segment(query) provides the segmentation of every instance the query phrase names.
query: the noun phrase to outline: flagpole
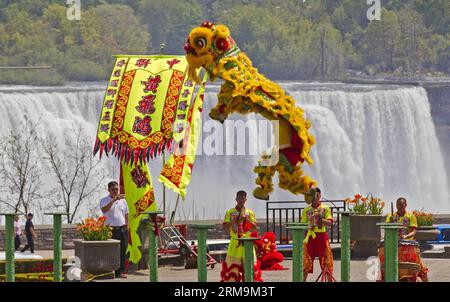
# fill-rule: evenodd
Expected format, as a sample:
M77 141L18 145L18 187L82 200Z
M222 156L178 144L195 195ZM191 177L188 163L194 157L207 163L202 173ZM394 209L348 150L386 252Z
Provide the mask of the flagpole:
M165 186L166 185L162 184L163 188L163 207L164 217L166 217L166 193ZM165 45L166 44L162 43L160 45L160 53L161 55L164 54L164 49ZM163 150L162 152L163 168L165 164L165 150Z

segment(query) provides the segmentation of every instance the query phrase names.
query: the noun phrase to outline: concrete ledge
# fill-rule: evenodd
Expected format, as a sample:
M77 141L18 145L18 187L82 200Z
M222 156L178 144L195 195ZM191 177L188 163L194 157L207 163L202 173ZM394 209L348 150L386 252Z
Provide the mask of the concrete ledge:
M450 246L445 246L441 249L437 249L429 250L422 252L422 257L425 258L441 258L450 259Z

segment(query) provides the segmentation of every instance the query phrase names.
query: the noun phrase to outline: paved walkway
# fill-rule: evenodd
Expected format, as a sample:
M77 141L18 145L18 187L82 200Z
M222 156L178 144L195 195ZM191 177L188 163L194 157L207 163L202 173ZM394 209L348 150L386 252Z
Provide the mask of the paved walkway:
M165 266L158 269L158 278L160 282L197 282L197 269L185 269L182 267ZM375 261L370 262L362 261L351 261L351 281L356 282L374 282L377 274ZM425 264L429 267L430 271L429 276L430 281L450 281L450 260L446 259L424 259ZM292 282L292 260L286 260L281 264L289 270L277 271L263 271L262 276L263 280L267 282ZM99 282L145 282L149 281L148 270L141 270L141 271L130 273L127 279L99 280ZM208 281L216 282L220 281L220 265L216 265L214 269L208 268ZM317 259L314 264L314 273L308 276L308 281L315 281L320 272L320 267ZM340 261L334 261L334 276L337 281L340 281Z
M159 267L158 272L158 278L160 282L197 282L197 269L186 269L183 267L178 267L167 265ZM351 281L356 282L374 282L376 278L378 265L377 258L373 258L367 261L361 260L355 260L351 261ZM430 271L429 276L430 281L450 282L450 259L422 259L428 267ZM281 264L288 270L278 271L263 271L262 276L263 280L269 282L288 282L292 281L292 259L287 259ZM99 282L145 282L149 281L148 270L141 270L134 272L130 272L127 279L118 279L96 280ZM220 275L221 265L217 264L214 269L208 268L208 281L215 282L220 281ZM314 273L308 276L308 282L314 282L320 273L320 268L317 258L314 263ZM334 276L337 281L340 281L340 260L334 260ZM35 254L42 256L44 259L53 258L53 251L35 251ZM74 256L74 250L63 250L63 257Z

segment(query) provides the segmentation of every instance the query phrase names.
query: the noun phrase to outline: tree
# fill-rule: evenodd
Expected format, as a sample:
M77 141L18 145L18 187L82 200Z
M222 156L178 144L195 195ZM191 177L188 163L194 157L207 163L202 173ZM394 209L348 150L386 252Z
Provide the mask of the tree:
M123 5L99 5L82 11L82 20L79 22L65 22L65 9L60 7L59 9L50 7L45 11L46 23L47 27L52 28L52 24L59 23L63 26L57 26L60 35L56 34L56 41L60 41L60 48L64 49L65 57L64 72L69 80L103 80L109 76L114 59L111 55L118 54L145 54L151 43L150 35L136 17L134 12L129 6Z
M112 54L133 54L160 53L160 42L165 44L164 52L168 54L184 54L183 48L190 30L206 20L227 25L241 49L246 52L261 72L277 79L303 79L318 76L330 77L345 68L358 69L368 68L381 72L394 72L398 67L411 71L426 69L448 72L450 31L450 0L384 0L381 20L368 22L367 11L370 6L365 0L239 0L82 0L81 20L73 21L67 19L67 6L59 0L0 0L0 66L35 65L52 65L50 70L25 70L20 73L8 71L0 73L0 83L44 84L62 84L64 80L81 81L95 81L104 80L111 74ZM338 46L338 54L325 53L327 42L330 47ZM313 24L309 30L305 24Z
M446 0L415 0L415 8L423 17L425 21L426 26L432 29L436 33L444 35L450 32L450 18L448 17L450 10L450 1Z
M403 7L398 14L398 19L401 32L401 42L399 46L399 54L402 59L401 65L405 68L406 71L413 71L420 70L425 59L425 51L427 47L425 37L427 31L421 15L416 11L408 7Z
M377 65L379 71L385 71L394 70L398 62L399 56L400 40L401 34L400 27L397 15L395 12L387 10L383 8L381 14L381 21L375 20L370 23L365 33L363 48L361 51L364 52L365 63L368 65Z
M313 49L316 49L319 54L319 56L316 67L314 69L314 73L315 75L319 74L320 78L334 78L338 77L339 73L343 66L343 53L344 47L341 34L329 22L324 20L316 26L315 37L313 40L317 43Z
M160 43L165 43L165 53L176 54L184 54L184 47L189 33L192 28L200 25L202 21L201 15L202 9L196 1L188 0L183 1L175 0L141 0L137 12L142 23L147 27L147 31L151 34L153 44L148 46L151 53L160 53Z
M67 145L75 144L68 153L61 153L61 146L57 145L56 140L53 135L49 134L41 141L45 156L51 172L56 179L59 189L55 188L53 192L57 199L53 203L54 208L62 208L67 214L67 223L73 223L81 207L93 200L90 199L98 189L100 185L105 179L105 175L99 168L100 161L92 156L91 150L91 146L85 137L83 137L83 128L71 129L70 134L67 138ZM62 203L58 201L62 199Z
M41 199L41 176L42 174L39 165L39 158L36 147L38 142L38 123L33 123L25 117L25 123L11 130L8 136L4 137L0 143L0 172L3 183L0 187L1 194L0 203L9 210L25 215L29 213L31 209L35 207L37 202Z

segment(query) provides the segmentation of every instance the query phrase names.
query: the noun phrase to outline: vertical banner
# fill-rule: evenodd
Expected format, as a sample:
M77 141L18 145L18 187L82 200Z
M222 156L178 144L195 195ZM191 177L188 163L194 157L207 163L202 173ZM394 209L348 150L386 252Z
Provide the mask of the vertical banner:
M202 128L201 117L204 95L204 83L206 79L204 76L203 84L199 89L194 102L189 112L187 126L184 138L181 144L175 144L174 151L170 156L163 168L161 173L159 179L165 186L181 196L184 201L187 187L191 178L193 166L195 160L197 148Z
M174 190L184 198L186 187L189 182L201 128L200 114L203 101L204 87L199 87L189 79L187 72L188 63L185 56L161 55L140 56L126 55L118 55L116 59L103 102L93 154L99 153L100 159L103 153L107 156L112 155L121 162L121 172L120 187L125 193L129 211L129 245L130 261L137 263L141 257L140 249L141 243L137 231L144 211L157 210L151 178L147 163L163 151L174 152L165 166L160 180L168 187Z
M122 55L117 57L114 69L108 83L97 133L97 138L94 149L94 154L100 152L100 158L103 152L107 155L111 154L120 160L129 163L145 162L159 154L166 149L170 150L173 140L179 141L183 136L186 128L188 114L196 84L189 80L187 74L187 62L185 56L169 56L163 55L141 56L132 56Z
M132 166L122 163L121 164L122 174L126 198L129 210L129 238L128 251L130 254L129 260L136 264L140 260L141 256L140 248L141 242L137 232L139 225L145 211L153 211L157 210L157 206L154 195L150 173L147 164L139 165L139 164Z
M97 134L97 138L95 146L94 153L100 150L100 159L103 152L106 143L111 137L112 128L113 122L113 117L116 110L117 105L117 101L119 94L119 90L121 86L122 82L122 77L125 71L129 58L117 58L111 75L109 80L104 99L101 111Z

